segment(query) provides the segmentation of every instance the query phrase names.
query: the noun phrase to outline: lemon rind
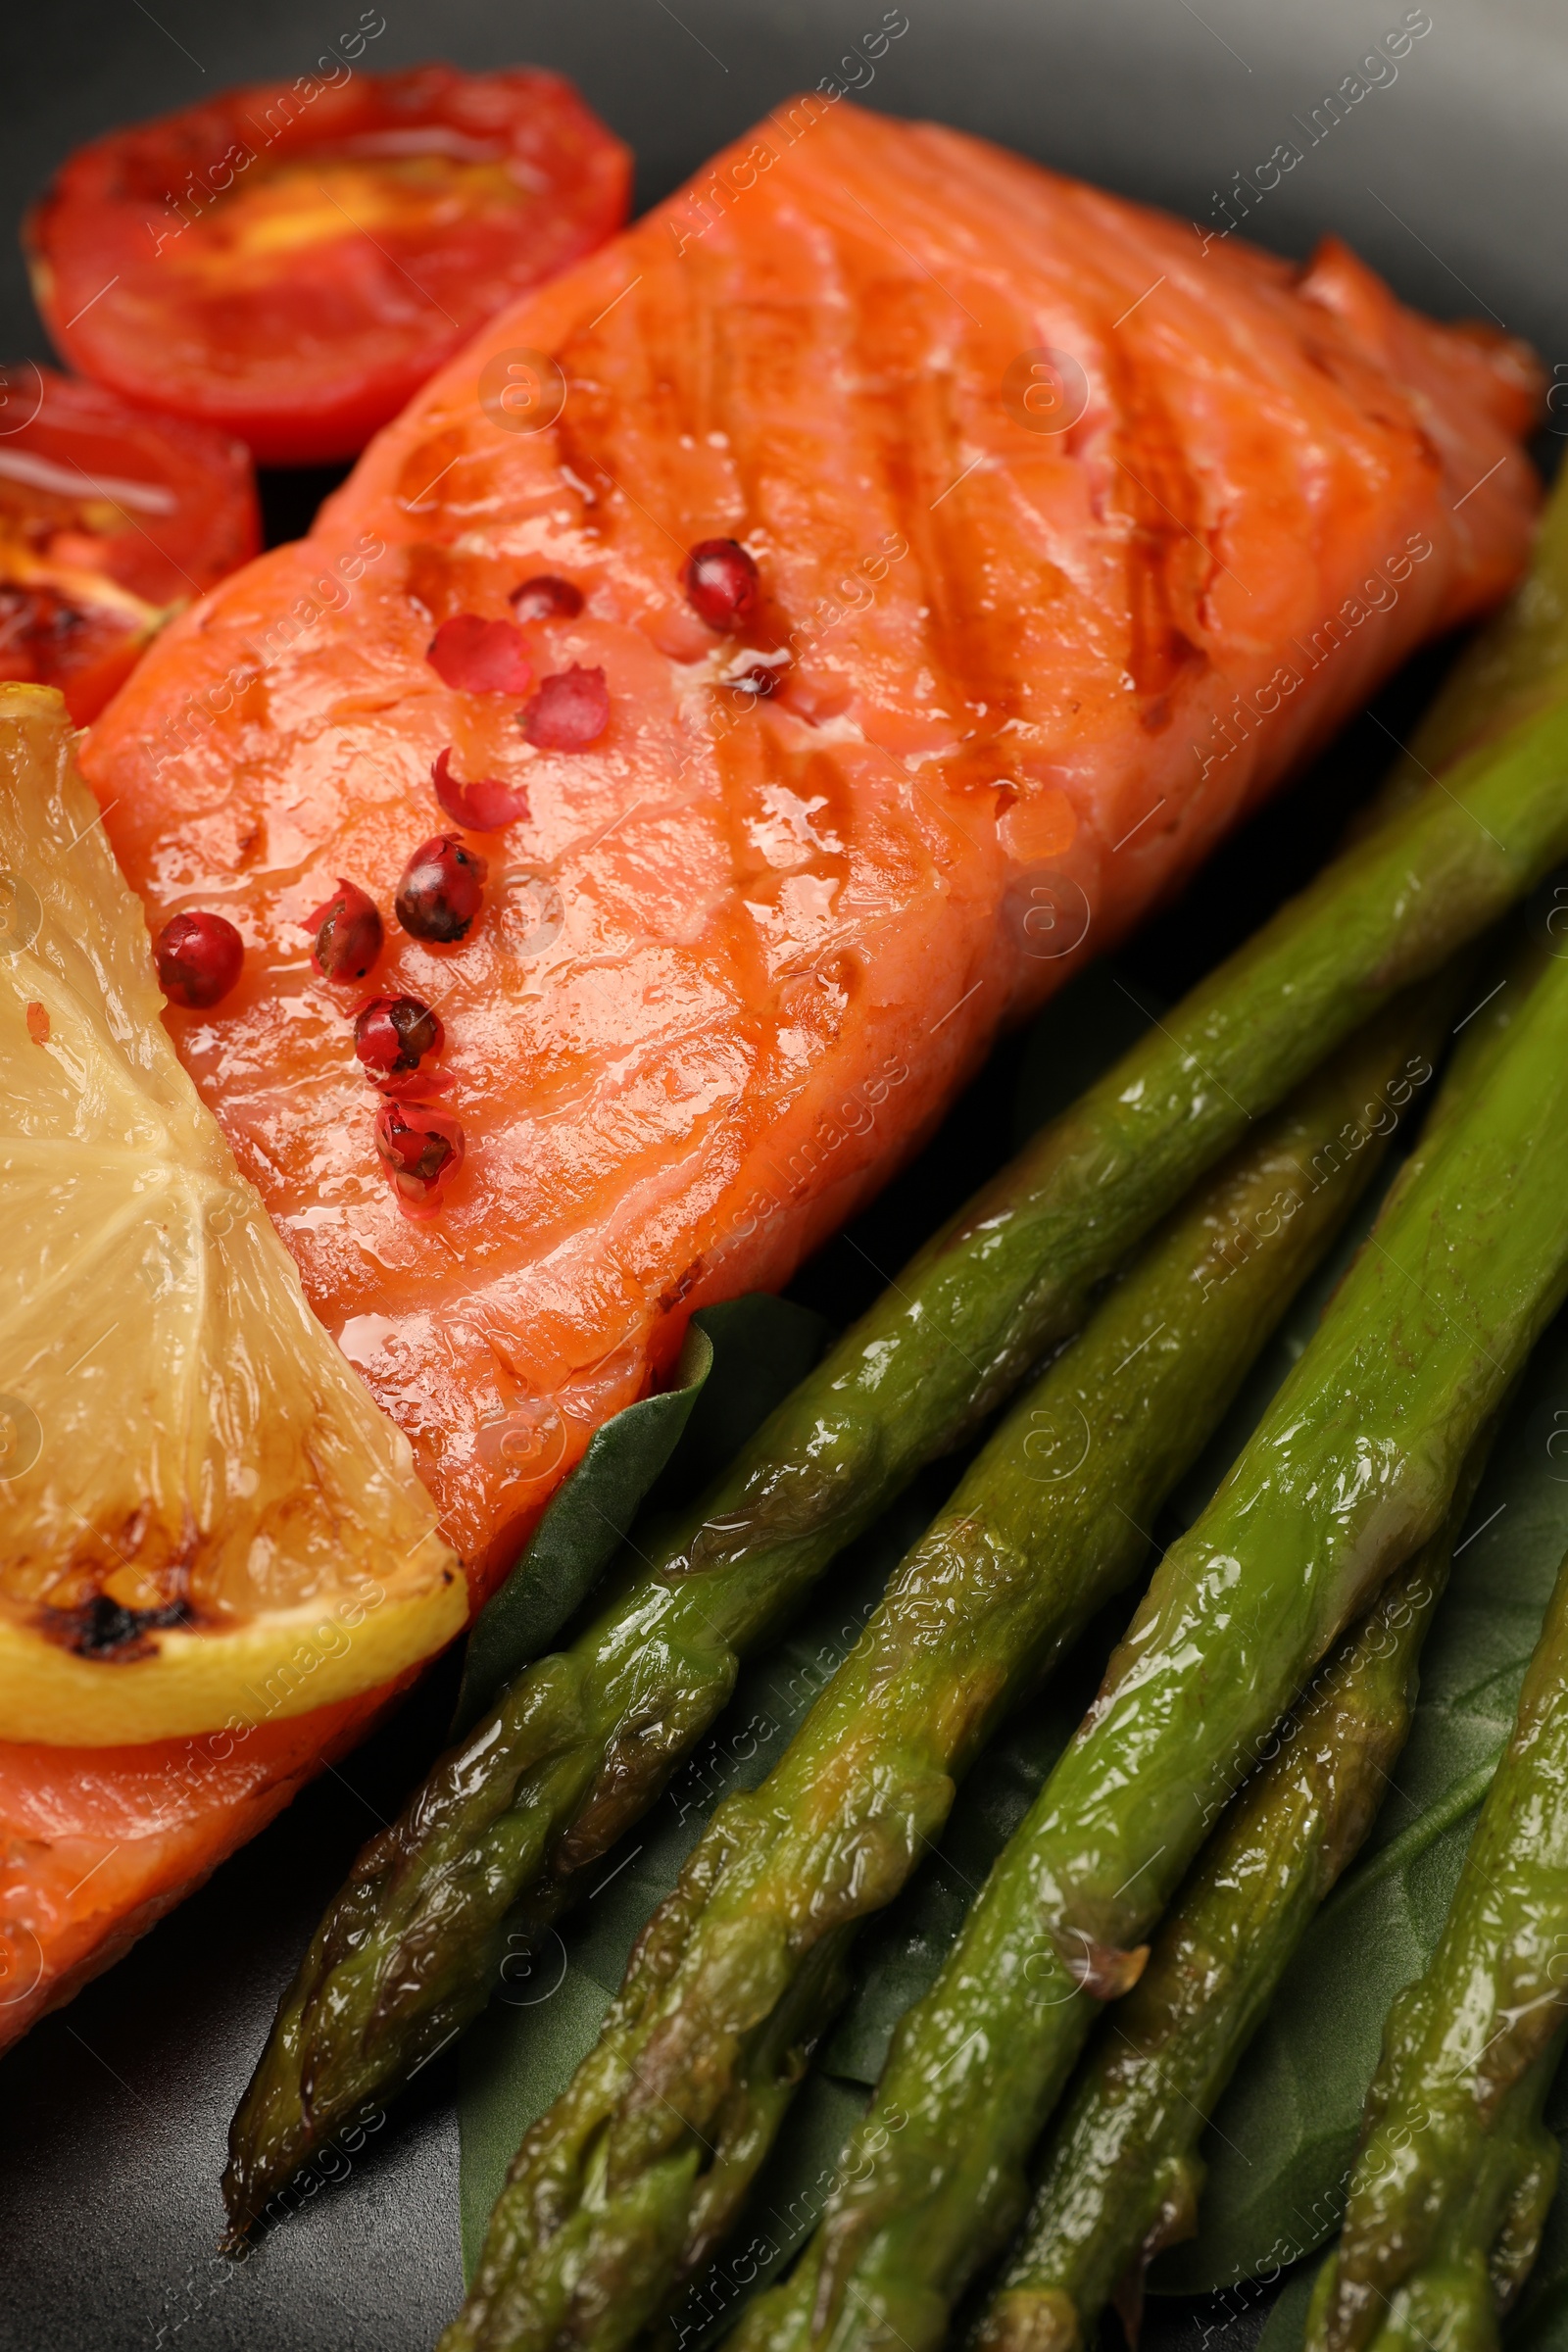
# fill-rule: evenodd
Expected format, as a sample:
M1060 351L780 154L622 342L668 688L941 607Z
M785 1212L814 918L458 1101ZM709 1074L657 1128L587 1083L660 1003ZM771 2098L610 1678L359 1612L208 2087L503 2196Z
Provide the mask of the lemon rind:
M340 1591L323 1600L272 1613L227 1631L164 1630L147 1635L148 1654L132 1659L84 1659L28 1626L0 1614L0 1740L62 1746L121 1746L223 1732L245 1736L265 1722L283 1721L378 1688L433 1654L462 1629L468 1610L462 1572L442 1565L447 1550L432 1537L430 1578L416 1592L400 1593L377 1586Z

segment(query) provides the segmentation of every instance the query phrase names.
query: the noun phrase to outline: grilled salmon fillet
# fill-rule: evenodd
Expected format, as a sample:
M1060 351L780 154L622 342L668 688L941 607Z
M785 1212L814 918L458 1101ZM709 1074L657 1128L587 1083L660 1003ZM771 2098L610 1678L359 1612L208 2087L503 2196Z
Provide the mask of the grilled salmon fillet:
M407 1683L284 1720L260 1723L241 1740L228 1732L127 1748L77 1748L0 1742L0 2050L21 2037L37 2017L68 1999L201 1884L226 1856L264 1829L309 1780L360 1741Z
M377 439L303 543L262 558L171 626L90 736L83 761L154 930L181 909L220 910L245 937L243 978L216 1010L168 1015L181 1054L298 1259L309 1298L407 1436L482 1597L600 1422L658 1379L696 1304L778 1283L917 1146L997 1033L1140 919L1418 643L1492 605L1522 570L1539 492L1519 444L1540 390L1529 353L1483 330L1421 319L1332 239L1303 270L1085 187L966 137L809 97L782 107L634 229L497 320ZM409 1218L382 1176L350 1016L370 992L424 1001L446 1025L438 1106L461 1125L466 1152L434 1216ZM509 618L513 592L543 573L584 599L522 624L535 678L603 670L609 720L585 749L552 748L522 694L449 685L426 655L442 621ZM482 914L453 946L409 936L390 912L410 854L452 824L430 780L443 753L451 776L499 782L527 813L461 841L489 861ZM343 878L371 894L388 920L385 954L357 992L313 970L311 918ZM161 1899L231 1845L270 1800L213 1766L205 1811L191 1793ZM682 585L693 546L738 540L757 565L756 610L715 629ZM311 1757L291 1744L271 1786L292 1788ZM25 1760L0 1786L14 1814Z

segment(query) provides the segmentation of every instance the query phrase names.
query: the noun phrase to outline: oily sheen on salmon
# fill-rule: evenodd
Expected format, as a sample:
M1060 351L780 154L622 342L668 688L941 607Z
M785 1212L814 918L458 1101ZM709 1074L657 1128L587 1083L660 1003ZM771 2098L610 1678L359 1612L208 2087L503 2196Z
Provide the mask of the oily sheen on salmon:
M180 1053L297 1257L309 1298L404 1432L478 1590L492 1582L598 1423L649 1386L702 1300L782 1281L927 1132L996 1032L1134 924L1417 643L1493 604L1523 566L1538 489L1518 444L1539 387L1529 354L1484 331L1422 320L1332 240L1304 270L1054 175L967 137L808 97L783 107L638 227L502 317L378 438L303 544L265 556L171 628L91 737L85 762L153 932L181 911L220 912L246 944L239 984L214 1008L169 1013ZM377 1091L356 1052L355 1018L371 997L435 1014L444 1040L399 1092ZM323 909L346 883L381 910L385 945L363 982L331 977L312 952Z

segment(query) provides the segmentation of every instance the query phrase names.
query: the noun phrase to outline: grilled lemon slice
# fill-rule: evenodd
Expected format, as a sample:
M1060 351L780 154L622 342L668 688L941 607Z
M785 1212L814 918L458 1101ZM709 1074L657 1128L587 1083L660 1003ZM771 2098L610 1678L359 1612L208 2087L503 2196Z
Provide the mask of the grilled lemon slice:
M121 876L74 760L64 701L50 689L5 684L0 704L0 1739L79 1745L136 1743L299 1714L387 1681L455 1634L466 1616L466 1584L401 1437L310 1311L294 1265L169 1043L141 907Z

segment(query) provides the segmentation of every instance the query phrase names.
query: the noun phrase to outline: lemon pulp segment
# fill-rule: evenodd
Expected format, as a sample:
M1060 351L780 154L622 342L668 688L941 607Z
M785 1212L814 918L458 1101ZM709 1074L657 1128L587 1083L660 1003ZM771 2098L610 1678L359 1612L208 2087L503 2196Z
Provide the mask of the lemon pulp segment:
M52 688L0 685L0 1739L76 1745L137 1743L298 1714L384 1683L445 1642L466 1617L466 1583L399 1434L308 1307L293 1262L171 1047L141 907L117 868L91 795L75 769L65 703Z

